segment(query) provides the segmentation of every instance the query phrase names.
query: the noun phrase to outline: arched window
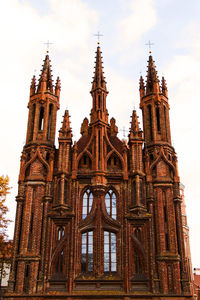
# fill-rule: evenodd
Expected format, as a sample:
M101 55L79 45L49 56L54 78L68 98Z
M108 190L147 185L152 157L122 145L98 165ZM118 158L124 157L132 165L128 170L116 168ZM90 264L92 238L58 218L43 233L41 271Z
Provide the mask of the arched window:
M152 114L151 105L148 105L148 111L149 117L149 121L150 135L150 140L153 140L153 135L152 120Z
M43 130L44 116L44 109L42 106L40 110L39 123L39 130Z
M117 264L116 247L116 234L111 232L105 231L104 232L104 272L116 272L117 270Z
M90 232L83 233L82 236L81 255L81 272L85 273L93 271L93 231L89 231Z
M58 240L61 240L64 235L64 230L61 226L58 230Z
M111 190L109 190L109 193L108 191L105 197L105 203L107 212L112 218L116 220L117 216L116 198L116 194Z
M35 103L33 104L32 113L31 128L31 133L29 141L31 141L33 138L34 125L35 117L36 104Z
M169 251L170 249L169 241L168 228L168 223L167 208L167 204L166 191L163 191L163 206L164 220L164 224L165 236L165 240L166 250Z
M156 107L156 112L157 126L157 130L159 133L161 129L160 126L160 111L159 107Z
M64 204L68 203L67 202L67 182L65 179L64 184Z
M82 217L84 220L89 213L90 213L93 201L93 196L92 192L88 189L83 195L83 199L82 212Z
M139 179L139 204L142 205L143 203L143 190L142 179Z
M50 140L51 127L52 117L52 112L53 106L51 103L49 106L49 111L48 126L48 132L47 139Z
M57 268L56 269L58 270L55 270L59 273L62 273L63 271L63 251L62 249L58 257L57 264Z
M57 188L57 201L59 204L61 197L61 180L59 180Z

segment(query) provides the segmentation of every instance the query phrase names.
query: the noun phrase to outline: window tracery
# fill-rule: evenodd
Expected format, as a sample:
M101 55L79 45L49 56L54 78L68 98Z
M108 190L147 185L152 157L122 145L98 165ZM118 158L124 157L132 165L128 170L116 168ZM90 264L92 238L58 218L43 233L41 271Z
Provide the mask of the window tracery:
M112 190L108 190L110 191L106 193L105 200L106 209L108 214L109 215L114 219L116 220L117 218L117 210L116 199L116 195Z
M90 212L92 207L93 200L93 196L92 192L88 189L83 195L82 210L82 219L85 219Z

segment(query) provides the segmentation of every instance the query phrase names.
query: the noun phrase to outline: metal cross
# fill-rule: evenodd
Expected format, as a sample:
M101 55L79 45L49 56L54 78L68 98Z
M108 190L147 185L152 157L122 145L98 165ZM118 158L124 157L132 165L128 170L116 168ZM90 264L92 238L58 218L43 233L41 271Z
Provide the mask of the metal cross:
M150 42L152 41L149 40L148 43L144 44L149 46L149 53L151 53L151 46L153 46L155 44Z
M101 36L103 36L103 34L100 34L99 30L96 35L95 33L94 36L97 36L98 42L97 41L98 45L100 42L99 41Z
M125 126L123 126L123 129L121 129L119 130L123 132L123 137L125 138L126 137L126 133L130 132L129 131L125 129Z
M47 47L46 53L47 52L48 54L49 50L49 46L53 44L54 43L50 43L48 39L46 43L44 43Z

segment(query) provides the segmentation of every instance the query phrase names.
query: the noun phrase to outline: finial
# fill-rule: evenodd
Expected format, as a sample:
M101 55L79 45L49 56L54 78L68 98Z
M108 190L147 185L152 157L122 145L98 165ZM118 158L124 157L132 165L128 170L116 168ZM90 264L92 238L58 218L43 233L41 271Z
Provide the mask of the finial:
M151 43L150 39L148 42L149 43L144 44L149 46L149 54L151 54L152 53L151 48L152 45L153 47L154 43Z

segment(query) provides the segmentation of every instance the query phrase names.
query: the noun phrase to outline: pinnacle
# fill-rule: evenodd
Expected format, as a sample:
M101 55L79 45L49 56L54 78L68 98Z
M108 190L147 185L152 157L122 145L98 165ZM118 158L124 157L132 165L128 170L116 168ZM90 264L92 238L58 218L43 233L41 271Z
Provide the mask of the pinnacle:
M49 92L53 93L53 83L51 71L51 68L50 61L48 53L45 58L43 66L41 72L40 79L39 77L38 91L41 91L43 87L44 88L44 84L42 88L42 84L40 83L44 82L46 83L45 88L46 91L51 91Z
M154 92L155 88L154 89L155 85L158 85L158 91L159 89L159 80L156 69L155 63L152 57L152 55L149 56L148 64L147 75L146 90L146 94L148 94Z
M96 55L95 68L93 80L92 85L92 90L96 89L97 88L101 88L107 91L106 86L106 82L103 74L104 74L103 70L102 59L101 53L100 46L97 47Z
M142 136L142 132L139 126L138 117L136 111L137 110L133 110L132 117L131 116L131 121L130 136L129 134L130 139L133 138L139 138L137 137L141 138Z
M168 96L168 92L165 78L163 76L162 78L162 94L166 96L167 98Z
M68 138L72 138L72 131L70 125L70 120L69 111L67 110L65 110L65 115L64 113L63 119L62 126L59 132L59 137L62 138L66 137Z

